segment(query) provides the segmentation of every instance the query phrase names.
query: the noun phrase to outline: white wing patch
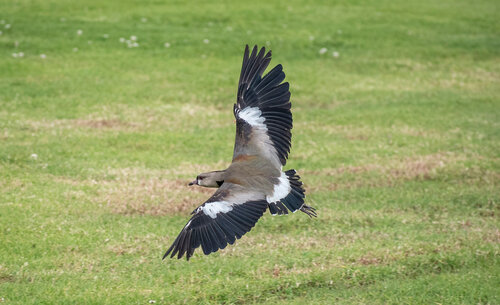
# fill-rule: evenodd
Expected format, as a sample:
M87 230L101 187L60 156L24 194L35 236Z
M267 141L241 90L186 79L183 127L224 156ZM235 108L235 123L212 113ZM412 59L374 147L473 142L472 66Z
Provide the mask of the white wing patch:
M217 214L220 213L226 213L232 210L233 208L231 204L231 203L224 201L217 201L213 202L209 202L200 208L203 212L205 214L209 216L214 219L215 219Z
M246 107L238 113L238 117L243 120L251 126L252 126L252 136L254 139L254 144L260 151L260 152L278 166L282 167L279 159L278 154L268 134L268 129L265 123L266 118L262 116L262 111L257 107Z
M267 128L264 123L265 119L265 117L261 116L262 112L261 111L258 107L247 107L238 113L239 117L245 121L250 125L256 127L262 127L266 129L267 132Z
M290 193L291 189L291 188L287 175L283 172L282 172L280 177L277 179L279 179L279 183L275 185L274 186L274 190L272 196L266 196L266 198L267 202L272 203L280 200L284 198Z

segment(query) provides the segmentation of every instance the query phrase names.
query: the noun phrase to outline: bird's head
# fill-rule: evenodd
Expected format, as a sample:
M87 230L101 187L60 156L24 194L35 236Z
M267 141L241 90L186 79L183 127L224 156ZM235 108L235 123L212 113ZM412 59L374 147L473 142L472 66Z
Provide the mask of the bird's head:
M197 185L207 187L212 187L217 188L221 186L224 182L224 177L225 171L214 171L212 172L202 173L197 176L195 180L189 183L189 186L193 185Z

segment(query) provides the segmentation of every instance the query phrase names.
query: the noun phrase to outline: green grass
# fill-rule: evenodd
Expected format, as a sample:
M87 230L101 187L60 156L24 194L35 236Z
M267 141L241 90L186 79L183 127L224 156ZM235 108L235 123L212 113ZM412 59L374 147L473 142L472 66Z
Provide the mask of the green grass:
M500 304L500 32L499 1L287 1L279 4L266 1L225 2L220 4L155 1L15 1L1 2L0 8L0 121L0 303L13 304L147 304L152 299L158 304L305 304ZM296 168L307 187L307 202L318 209L319 218L312 220L298 213L284 217L264 216L250 233L223 251L204 257L198 250L191 261L160 259L187 220L190 211L210 196L211 191L186 187L199 172L224 168L231 159L234 137L232 110L244 44L268 45L273 51L273 64L282 63L291 86L294 118L293 145L287 168ZM133 35L138 37L139 48L129 48L118 40Z

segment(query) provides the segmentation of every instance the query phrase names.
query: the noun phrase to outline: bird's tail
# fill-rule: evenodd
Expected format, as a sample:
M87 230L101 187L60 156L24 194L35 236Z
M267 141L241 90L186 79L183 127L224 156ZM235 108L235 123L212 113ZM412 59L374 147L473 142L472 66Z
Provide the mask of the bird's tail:
M295 212L299 210L305 213L311 217L317 217L316 211L314 207L309 206L304 203L305 191L300 180L300 176L296 172L296 171L292 169L285 172L288 178L289 183L291 188L289 193L283 198L278 201L269 204L269 210L272 215L281 215L288 214L288 210Z

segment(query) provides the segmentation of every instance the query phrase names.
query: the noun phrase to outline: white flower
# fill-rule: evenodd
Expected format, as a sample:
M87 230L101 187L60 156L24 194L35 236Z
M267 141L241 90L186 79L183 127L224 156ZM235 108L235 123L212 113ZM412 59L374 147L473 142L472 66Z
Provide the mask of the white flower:
M164 44L165 48L168 48L172 45L168 42L167 42Z
M226 28L227 31L231 31L234 29L230 26L229 26L227 27Z
M120 43L124 43L125 42L125 38L121 37L122 38L119 38Z
M47 58L46 57L46 54L40 54L40 58L43 59Z
M141 22L146 23L147 22L147 18L143 17L141 18Z
M139 43L135 42L134 42L132 46L135 47L139 47Z
M34 160L35 160L39 157L38 156L36 153L32 153L34 154L31 154L30 158Z
M78 31L77 29L77 35L79 36L83 34L83 31L79 29Z
M133 36L130 36L130 40L135 41L137 40L137 37L135 35L131 35Z
M110 38L109 37L109 35L107 34L103 34L103 38L106 39Z
M327 52L327 48L322 48L319 50L319 54L321 54L321 55L326 53Z
M208 44L210 42L209 39L205 39L202 41L206 44Z
M20 57L24 57L24 53L23 52L19 52L18 55Z
M310 41L312 41L316 38L314 36L310 35L309 38Z
M19 57L18 56L18 54L16 53L12 53L12 56L15 58Z
M76 48L73 48L73 52L78 52L78 48L74 47Z
M3 27L5 27L5 29L7 29L11 28L11 24L7 24Z
M335 50L332 54L332 56L336 58L339 57L339 53L336 51Z
M156 303L156 301L154 300L149 300L149 303L152 304Z

